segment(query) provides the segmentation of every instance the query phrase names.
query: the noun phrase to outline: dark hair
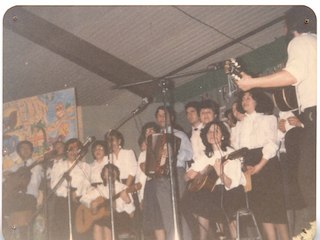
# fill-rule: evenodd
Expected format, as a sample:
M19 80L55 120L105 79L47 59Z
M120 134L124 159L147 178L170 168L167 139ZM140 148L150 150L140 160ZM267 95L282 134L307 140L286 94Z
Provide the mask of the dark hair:
M82 144L80 140L76 138L72 138L68 140L65 142L64 150L65 152L65 156L68 152L69 145L74 144L72 143L77 143L78 148L82 148Z
M245 113L242 106L242 99L245 94L245 93L249 93L252 97L256 103L255 111L259 113L262 113L266 115L272 115L273 113L274 108L274 104L272 100L265 92L260 89L251 89L251 90L239 93L238 102L237 108L238 107L240 113Z
M222 136L221 145L221 149L224 151L226 151L227 146L230 146L230 134L227 128L223 122L214 120L205 125L205 126L201 131L200 135L203 143L205 147L205 154L209 157L211 157L214 153L214 151L211 144L209 143L207 138L207 134L209 130L212 125L217 125L220 129Z
M167 113L169 113L171 122L172 124L175 120L175 112L171 106L167 106L166 109L167 109ZM160 106L156 109L155 116L156 118L160 110L165 111L165 107L164 106Z
M104 137L106 142L110 141L109 140L109 138L114 137L120 140L120 146L123 147L124 145L124 139L123 135L120 131L116 130L111 130L110 132L106 133Z
M34 148L33 150L33 145L30 141L26 140L22 140L24 141L21 141L17 144L16 149L17 152L20 156L20 150L23 144L24 145L28 145L33 153Z
M227 109L224 113L224 118L225 116L228 120L229 118L229 114L231 114L231 120L233 124L236 124L237 120L233 114L233 113L232 109Z
M107 147L105 141L101 140L98 140L94 141L91 147L91 151L93 158L95 158L94 153L95 148L99 145L102 146L104 151L105 155L107 154Z
M109 170L110 169L114 175L112 177L117 180L120 181L120 171L118 167L113 164L109 163L105 165L102 169L100 175L103 181L103 184L106 185L107 181L108 180L104 179L104 173L107 169L108 172Z
M316 33L317 28L316 23L316 16L313 10L310 8L306 6L293 6L292 8L288 10L285 14L285 21L287 26L288 32L289 33L293 33L291 32L296 31L299 33L308 33L306 32Z
M211 109L214 113L216 118L219 118L219 114L220 108L219 104L213 100L209 99L207 99L203 101L200 104L200 108L199 112L200 111L203 109Z
M188 108L194 108L197 112L198 116L200 113L200 103L197 101L190 101L192 102L188 102L185 106L185 110L186 112Z

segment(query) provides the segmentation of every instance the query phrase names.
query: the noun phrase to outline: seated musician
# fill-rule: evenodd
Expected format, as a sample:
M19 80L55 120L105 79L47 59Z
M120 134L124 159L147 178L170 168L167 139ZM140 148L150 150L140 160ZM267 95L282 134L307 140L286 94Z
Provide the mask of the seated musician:
M232 239L236 237L236 231L234 217L235 212L239 209L245 206L244 186L246 182L245 178L241 170L241 163L238 159L234 160L227 160L221 165L222 157L234 151L229 146L229 141L230 135L226 127L222 122L212 121L205 126L201 133L201 137L205 147L205 153L206 157L201 161L194 163L188 171L185 176L188 181L196 179L207 170L211 168L215 176L216 183L207 188L206 186L199 191L195 192L188 192L183 199L183 210L186 215L191 212L195 218L192 223L188 217L188 224L194 224L198 227L197 231L199 235L194 238L202 240L208 239L210 219L217 223L223 223L227 220L229 224L230 231ZM223 200L221 205L222 198Z
M42 168L40 165L36 165L30 169L28 167L35 164L35 160L32 159L33 149L33 144L26 140L18 143L16 150L19 156L23 161L19 164L15 165L8 169L9 174L7 176L4 183L3 208L3 213L5 217L11 224L15 225L16 223L12 222L14 219L10 219L14 213L24 212L31 217L30 211L32 212L36 209L38 193L39 193L39 188L43 174ZM27 225L30 218L25 218L25 226ZM22 214L19 218L21 219L27 215ZM29 214L28 214L24 211L29 211Z
M96 214L101 211L101 207L109 205L109 188L108 184L109 180L109 169L112 173L113 185L115 194L119 194L119 197L115 199L114 203L115 209L114 213L115 219L115 227L117 227L120 213L124 212L128 214L132 214L135 209L133 202L132 196L127 191L123 191L128 187L119 181L120 171L115 165L111 164L106 164L103 168L101 172L101 177L103 180L103 185L99 185L95 188L93 188L86 194L81 197L80 202L92 210L92 214ZM112 239L111 222L110 213L108 215L102 218L97 220L94 224L93 236L94 240L107 240Z

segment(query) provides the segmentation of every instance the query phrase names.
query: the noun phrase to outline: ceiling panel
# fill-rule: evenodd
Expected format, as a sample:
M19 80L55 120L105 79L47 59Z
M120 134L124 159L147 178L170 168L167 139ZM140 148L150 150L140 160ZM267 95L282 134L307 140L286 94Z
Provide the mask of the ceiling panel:
M210 64L222 61L231 57L237 57L264 45L283 35L283 22L279 22L236 43L236 39L282 16L290 6L93 6L24 6L23 9L65 31L78 39L95 47L103 54L109 54L140 70L148 76L159 77L171 73L197 70L205 68ZM78 103L82 105L94 105L105 104L116 95L124 91L117 92L109 88L115 84L121 84L116 80L100 75L83 65L57 53L27 39L4 27L4 57L4 102L20 98L57 90L67 87L76 87ZM177 85L183 84L193 79L194 77L177 78ZM138 75L132 75L131 83L147 79ZM82 55L90 54L89 49L80 49ZM22 87L23 91L15 93L16 86ZM108 69L108 63L103 68ZM123 66L118 68L125 70ZM149 89L155 92L155 88Z

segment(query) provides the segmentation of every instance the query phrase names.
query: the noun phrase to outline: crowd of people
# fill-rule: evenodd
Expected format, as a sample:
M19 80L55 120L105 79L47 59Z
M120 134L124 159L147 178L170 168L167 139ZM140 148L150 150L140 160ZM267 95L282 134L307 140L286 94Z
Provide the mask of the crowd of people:
M3 210L3 222L11 227L16 212L28 213L25 222L19 225L20 239L25 239L32 216L36 209L47 208L46 222L49 239L70 239L70 234L76 239L89 239L100 240L112 239L113 227L116 235L125 232L133 235L138 239L143 235L145 239L168 240L176 240L178 235L183 240L205 240L223 235L230 239L236 239L237 233L235 215L238 210L249 205L258 223L263 239L274 240L278 239L285 240L290 239L300 229L306 228L309 222L315 221L315 169L316 81L315 70L316 39L314 34L299 25L290 25L290 18L311 13L307 8L292 8L287 14L288 31L295 35L288 48L288 61L284 70L271 76L254 79L244 73L238 83L241 91L229 110L225 112L226 121L221 121L219 104L210 99L188 102L185 106L185 112L191 131L186 134L176 121L174 109L170 106L160 106L156 109L154 120L144 124L137 140L141 150L137 159L134 150L125 147L125 136L118 130L112 130L106 133L103 139L94 141L91 147L91 152L94 160L90 164L77 159L82 147L81 141L75 137L64 142L60 141L53 143L53 152L47 162L36 164L32 159L33 147L31 142L24 140L18 144L16 151L23 161L21 165L8 170L4 183ZM260 88L287 85L296 85L301 104L297 111L289 112L280 112L276 117L273 100ZM190 184L197 184L203 176L208 176L207 180L195 190L190 188ZM234 159L228 157L236 151L244 148L249 150ZM308 211L303 216L295 217L294 212L305 207ZM89 209L88 215L78 210ZM83 225L88 225L88 231L83 230ZM209 179L214 179L214 183L210 185ZM24 168L31 171L18 171ZM114 210L110 211L110 203Z

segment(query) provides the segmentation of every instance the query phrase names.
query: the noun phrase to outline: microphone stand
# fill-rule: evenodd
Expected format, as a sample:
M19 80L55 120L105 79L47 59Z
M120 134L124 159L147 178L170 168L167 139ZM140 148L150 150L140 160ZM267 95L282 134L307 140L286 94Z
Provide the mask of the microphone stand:
M114 213L114 209L112 197L114 192L113 175L111 168L109 166L108 171L108 181L109 199L110 212L111 226L111 234L112 240L115 240L115 228ZM108 156L109 160L109 164L111 163L113 166L113 160L112 143L112 139L110 139L110 134L112 130L113 129L110 129L107 134L107 139L109 147Z
M88 148L90 144L96 138L92 137L88 137L85 142L82 149L79 149L78 154L75 160L71 166L62 176L57 183L50 192L45 200L43 205L32 215L28 224L29 230L35 218L42 210L47 205L48 199L49 199L54 195L65 179L68 181L69 178L70 180L70 173L78 163L86 154L88 150ZM71 204L69 208L69 192L70 190L69 185L69 181L68 184L68 202L69 220L70 234L69 236L70 240L73 240L72 231L71 216Z
M148 102L147 101L140 105L138 107L123 118L119 122L114 128L109 130L107 133L107 138L110 144L109 151L108 153L109 163L113 164L113 157L112 146L112 142L110 138L110 134L112 130L117 130L129 120L141 111L143 110L143 108L147 106ZM114 192L114 182L112 170L109 167L108 172L108 182L109 198L110 214L111 222L111 226L112 240L115 240L115 224L114 217L113 204L112 195Z
M174 240L180 240L180 233L178 216L177 205L177 195L176 191L177 187L176 178L174 178L173 171L173 163L174 163L171 149L173 149L170 145L170 143L175 144L174 142L174 138L173 127L171 121L171 115L169 121L170 121L171 129L170 131L167 121L168 117L167 111L168 103L167 97L168 85L168 80L164 79L162 80L161 80L159 84L162 90L164 109L165 107L165 130L166 134L168 134L169 138L169 142L168 140L166 141L168 158L169 164L170 184L171 190L171 197L173 210L174 232Z

